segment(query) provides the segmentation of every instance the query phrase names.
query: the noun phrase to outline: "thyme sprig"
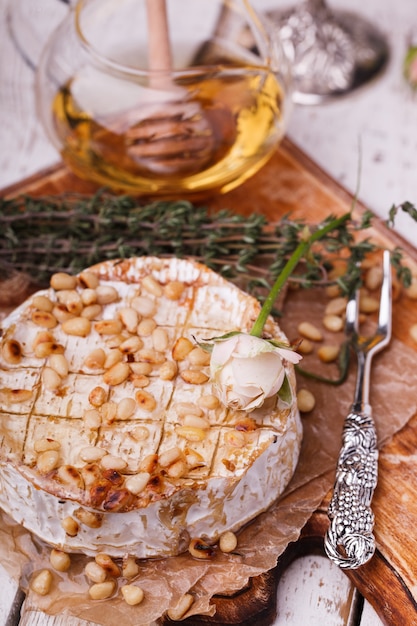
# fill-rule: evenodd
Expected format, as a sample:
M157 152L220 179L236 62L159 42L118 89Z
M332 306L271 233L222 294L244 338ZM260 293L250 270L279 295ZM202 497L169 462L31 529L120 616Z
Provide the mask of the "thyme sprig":
M190 257L202 262L227 278L234 280L261 300L271 287L293 253L309 232L324 228L336 218L331 215L318 225L308 224L302 220L292 220L288 215L275 222L270 222L262 215L255 213L246 218L226 209L214 212L186 201L163 201L140 204L131 196L116 196L101 190L91 197L73 193L39 197L22 196L11 199L0 199L0 280L15 272L26 273L38 285L46 284L52 272L61 271L75 273L90 265L104 260L143 255ZM349 291L358 278L357 262L377 246L368 239L357 240L356 233L372 225L372 214L365 212L359 221L355 221L350 213L328 232L313 246L308 246L298 260L297 270L289 277L289 282L296 282L303 287L331 284L329 276L335 260L342 257L348 261L348 272L337 281L344 292ZM415 219L416 210L409 202L391 209L390 218L392 223L398 210L403 209ZM396 250L397 272L405 283L409 278L401 260L401 250Z

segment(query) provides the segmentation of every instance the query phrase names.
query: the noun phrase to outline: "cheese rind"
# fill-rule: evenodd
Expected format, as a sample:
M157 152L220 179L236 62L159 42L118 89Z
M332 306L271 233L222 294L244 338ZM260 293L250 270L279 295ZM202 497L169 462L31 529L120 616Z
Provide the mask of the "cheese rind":
M215 542L225 530L237 531L281 496L296 467L303 433L295 399L295 377L291 364L284 364L293 396L289 406L275 398L249 414L229 410L216 401L208 374L208 363L195 342L233 330L249 331L260 309L257 301L201 264L186 260L145 257L101 263L87 271L99 277L100 286L93 295L81 278L70 294L51 288L31 297L4 321L0 358L0 507L15 520L48 543L63 550L92 554L103 551L116 557L131 553L141 558L168 556L184 551L193 536ZM95 298L101 304L87 334L68 334L63 323L45 318L51 328L40 325L39 295L45 295L48 301L62 310L78 307L72 318L82 317L87 305L77 303ZM60 372L57 386L53 382L58 360L36 354L40 339L49 340L57 347L50 349L63 355L69 371ZM89 368L87 357L99 349L116 369L103 363ZM267 325L268 335L286 341L282 331L271 319ZM78 533L70 534L64 529L66 517L77 521ZM22 354L17 360L9 357L10 342L17 342ZM165 378L162 371L168 362L175 373Z

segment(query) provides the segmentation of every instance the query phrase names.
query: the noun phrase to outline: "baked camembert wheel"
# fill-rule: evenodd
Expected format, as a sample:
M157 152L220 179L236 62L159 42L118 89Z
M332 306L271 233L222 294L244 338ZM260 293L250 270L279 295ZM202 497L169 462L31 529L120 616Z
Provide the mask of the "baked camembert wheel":
M203 265L188 260L142 257L97 264L75 277L57 272L51 279L51 287L32 296L5 319L0 343L0 507L20 524L51 545L70 552L94 553L105 552L113 556L160 557L182 553L196 536L214 543L225 530L237 531L278 499L291 478L298 460L302 431L296 403L293 365L284 364L293 398L288 404L278 398L249 413L226 409L215 396L209 376L210 354L198 346L198 341L234 330L249 331L261 308L256 300ZM272 318L265 329L269 337L287 340Z

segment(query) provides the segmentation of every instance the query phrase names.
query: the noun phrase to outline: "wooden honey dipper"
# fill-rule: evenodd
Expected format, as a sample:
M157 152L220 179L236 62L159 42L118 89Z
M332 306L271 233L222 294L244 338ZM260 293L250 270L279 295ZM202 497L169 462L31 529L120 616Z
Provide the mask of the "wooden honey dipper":
M210 161L215 149L215 140L212 126L198 103L186 101L187 91L173 84L171 71L173 67L166 4L165 0L146 0L147 12L148 43L150 86L155 95L155 101L145 105L139 121L127 131L126 136L129 143L128 154L134 161L141 164L153 173L169 175L197 173Z

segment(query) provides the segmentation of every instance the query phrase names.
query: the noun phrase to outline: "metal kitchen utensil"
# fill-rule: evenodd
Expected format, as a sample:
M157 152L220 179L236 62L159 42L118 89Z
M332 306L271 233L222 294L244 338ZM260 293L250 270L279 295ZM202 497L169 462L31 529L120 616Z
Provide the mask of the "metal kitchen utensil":
M354 401L344 425L341 450L338 461L334 490L328 512L331 522L324 541L325 550L329 558L343 569L356 569L368 561L375 552L375 539L373 534L374 516L371 507L373 493L377 483L378 461L377 436L369 398L372 357L388 345L391 337L392 295L392 287L390 263L390 253L386 249L383 256L383 280L381 289L378 325L374 335L367 337L359 333L359 295L357 291L348 302L346 312L346 333L351 345L357 356L358 368Z

